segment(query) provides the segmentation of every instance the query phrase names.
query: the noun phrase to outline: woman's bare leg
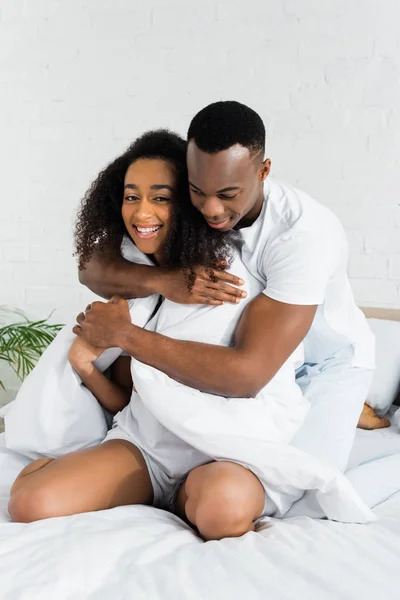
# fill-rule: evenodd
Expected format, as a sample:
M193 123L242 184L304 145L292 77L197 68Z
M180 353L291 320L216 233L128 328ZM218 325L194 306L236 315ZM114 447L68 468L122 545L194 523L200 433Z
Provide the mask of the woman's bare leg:
M11 488L9 512L14 522L30 522L42 519L100 510L131 504L151 504L153 496L152 485L145 461L140 451L132 444L124 440L110 440L99 446L71 453L56 459L46 458L35 461L23 469Z
M227 537L239 537L250 531L254 531L254 521L261 516L265 501L265 491L257 477L250 471L244 467L235 463L222 461L207 464L196 468L190 473L178 492L176 507L177 514L182 518L195 526L204 540L217 540Z

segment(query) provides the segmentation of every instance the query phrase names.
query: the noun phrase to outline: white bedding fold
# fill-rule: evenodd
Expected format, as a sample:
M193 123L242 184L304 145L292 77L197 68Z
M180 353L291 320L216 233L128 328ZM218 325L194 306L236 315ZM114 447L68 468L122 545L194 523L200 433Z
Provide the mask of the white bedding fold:
M275 414L275 418L270 419L276 407L273 396L251 399L242 398L228 399L201 392L178 383L159 371L133 360L132 373L137 390L143 403L166 428L195 448L217 460L229 460L242 464L253 471L262 482L266 490L272 492L275 503L280 494L294 494L304 490L317 490L317 499L324 514L331 520L363 523L375 520L373 513L360 498L348 480L341 474L315 458L296 449L283 440L279 432L279 415ZM283 422L282 431L286 430Z

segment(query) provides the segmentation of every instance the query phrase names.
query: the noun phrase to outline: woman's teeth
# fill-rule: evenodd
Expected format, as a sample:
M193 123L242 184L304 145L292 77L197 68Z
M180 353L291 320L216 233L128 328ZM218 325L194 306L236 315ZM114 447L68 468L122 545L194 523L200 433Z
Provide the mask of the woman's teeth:
M162 225L158 226L150 227L141 227L135 226L136 229L138 233L139 237L145 238L150 237L154 237L158 232L161 229Z
M153 227L145 228L137 227L137 229L140 233L144 233L144 234L153 232L159 229L160 229L161 226L155 226L157 227Z

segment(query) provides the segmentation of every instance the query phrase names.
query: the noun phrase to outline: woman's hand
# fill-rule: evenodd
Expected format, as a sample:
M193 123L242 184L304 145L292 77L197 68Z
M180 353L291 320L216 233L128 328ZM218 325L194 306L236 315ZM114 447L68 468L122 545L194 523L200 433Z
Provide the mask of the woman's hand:
M104 348L97 348L93 346L82 337L76 337L71 346L68 355L68 359L72 367L78 372L86 371L92 367L94 361L104 352Z
M159 293L166 298L176 303L189 304L222 305L224 302L237 303L246 296L246 292L234 286L240 286L244 284L243 280L223 270L209 269L202 267L195 268L196 279L192 289L188 290L186 277L184 271L181 269L166 270L161 273L159 284Z

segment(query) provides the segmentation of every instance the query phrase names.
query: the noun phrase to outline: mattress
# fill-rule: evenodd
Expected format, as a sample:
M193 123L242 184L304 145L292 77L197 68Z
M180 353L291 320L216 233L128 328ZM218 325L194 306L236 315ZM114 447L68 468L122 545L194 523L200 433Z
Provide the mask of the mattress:
M67 517L50 519L28 525L10 523L7 511L9 488L16 475L28 462L27 458L5 449L0 434L0 598L6 600L81 600L135 599L158 600L202 599L207 600L245 600L269 599L274 600L375 599L379 597L389 600L400 597L400 433L393 427L386 430L367 432L358 430L347 475L359 493L375 511L378 521L367 525L349 525L299 516L279 521L271 519L262 519L258 531L239 538L205 543L185 524L175 516L151 507L133 506Z

